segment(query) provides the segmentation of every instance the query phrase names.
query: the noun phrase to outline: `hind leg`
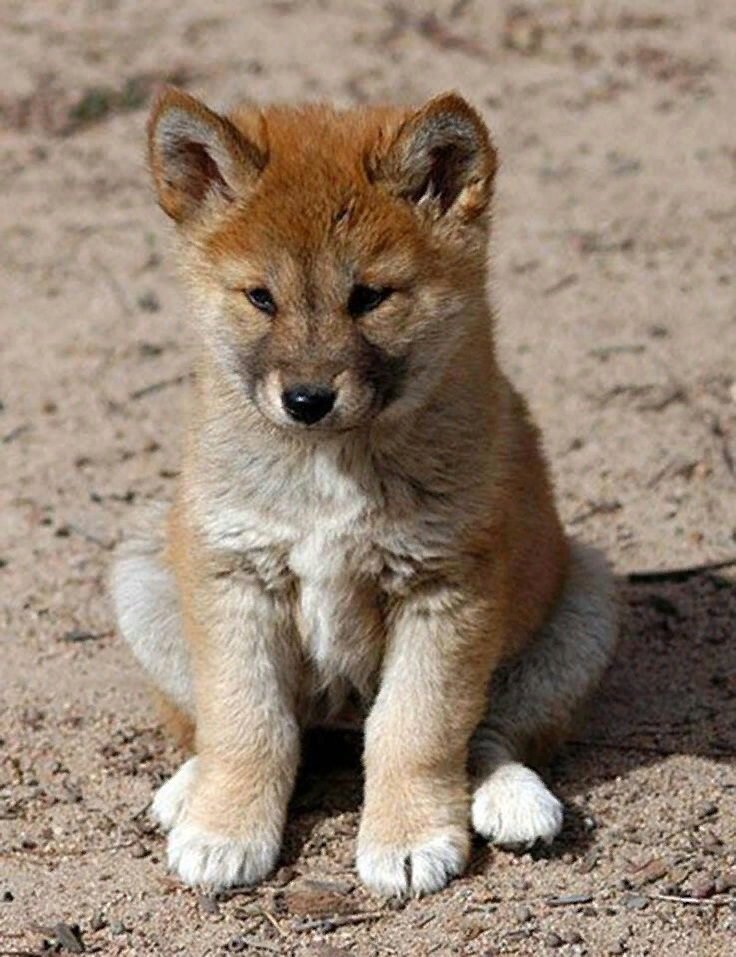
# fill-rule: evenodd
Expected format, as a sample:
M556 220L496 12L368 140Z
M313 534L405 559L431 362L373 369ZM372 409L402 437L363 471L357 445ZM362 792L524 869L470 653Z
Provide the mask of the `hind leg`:
M111 589L119 630L145 671L151 686L153 698L163 721L180 745L191 750L194 734L194 692L188 651L182 634L178 590L173 571L165 563L165 508L158 507L151 509L147 526L118 549L111 576ZM166 831L171 829L183 814L193 782L197 759L191 757L157 793L152 806L153 815Z
M186 724L194 719L194 691L189 655L182 633L178 588L173 571L165 561L165 507L156 507L151 510L146 528L117 549L110 585L119 629L153 685L165 719Z
M498 845L529 846L538 840L551 841L561 829L564 809L556 797L549 791L539 775L525 764L547 759L569 731L575 717L603 674L612 654L616 636L616 609L611 575L603 557L593 549L572 544L568 582L550 619L517 659L499 668L491 680L488 712L470 741L470 763L473 782L472 821L475 830Z

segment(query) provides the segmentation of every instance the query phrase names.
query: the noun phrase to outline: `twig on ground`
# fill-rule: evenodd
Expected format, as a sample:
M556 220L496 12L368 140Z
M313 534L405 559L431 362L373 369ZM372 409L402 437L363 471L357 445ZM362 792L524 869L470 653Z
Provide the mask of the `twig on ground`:
M97 545L106 550L110 550L114 547L115 542L103 539L93 533L74 523L71 523L64 527L78 535L87 541Z
M90 632L75 628L68 631L61 636L58 640L64 643L82 643L101 639L110 636L111 632L96 633Z
M264 917L270 922L280 936L285 936L285 931L281 927L275 917L266 908L262 908L261 912Z
M710 899L659 893L647 895L654 900L661 900L679 903L685 905L705 906L707 905L719 907L728 905L732 902L730 895L724 898L718 899Z
M127 842L102 847L63 851L51 849L0 849L0 857L6 857L22 855L26 858L37 858L46 859L56 857L80 857L94 854L111 852L131 847L139 842L137 838Z
M649 584L663 581L677 583L685 581L696 575L736 566L736 557L714 562L710 562L674 569L668 569L649 571L640 571L630 572L625 576L627 581L632 584Z
M121 285L109 267L99 257L94 256L92 260L95 266L99 269L114 297L118 303L123 313L127 316L132 316L134 312L128 301L124 291Z
M316 918L308 920L296 925L292 925L293 929L300 932L328 927L331 929L342 926L356 925L374 920L377 920L385 916L387 912L384 909L379 911L373 911L328 917Z
M556 294L573 285L578 281L578 274L567 274L541 291L544 297Z
M614 513L620 510L623 507L618 499L611 500L589 501L587 507L569 520L569 525L575 525L583 522L596 515L606 515Z
M247 946L272 952L282 954L282 947L251 935L243 935L238 939L243 941Z
M2 444L8 444L30 429L30 424L26 423L16 427L2 437Z
M567 743L573 745L635 753L654 754L661 757L668 757L678 753L678 747L662 747L654 745L635 744L624 742L619 743L603 740L576 738L578 739L568 739ZM734 757L734 752L733 748L715 746L711 744L707 756L717 756Z
M724 428L719 417L716 417L711 426L712 433L719 441L722 458L729 472L732 476L736 477L736 466L729 445L729 435L728 430Z
M157 381L133 391L129 395L129 399L134 401L172 386L181 384L190 378L190 374L181 374L168 379Z
M142 808L130 817L130 822L134 822L137 821L147 813L150 808L152 804L152 800L149 800Z

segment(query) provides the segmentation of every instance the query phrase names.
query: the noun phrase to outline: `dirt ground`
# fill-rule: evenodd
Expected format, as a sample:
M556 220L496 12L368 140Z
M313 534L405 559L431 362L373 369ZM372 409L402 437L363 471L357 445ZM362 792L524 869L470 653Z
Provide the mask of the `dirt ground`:
M0 498L2 510L0 541L0 956L55 951L118 954L468 955L605 954L729 957L736 952L736 542L736 125L736 9L731 0L576 0L520 4L475 0L437 3L321 0L157 0L6 0L0 7ZM432 898L388 905L360 888L352 865L360 794L359 740L344 734L313 740L290 818L281 870L260 889L212 899L183 888L165 874L164 841L144 813L153 790L175 768L180 757L159 731L138 671L115 632L104 585L112 547L126 532L138 503L172 494L193 344L170 255L168 223L155 205L143 163L143 127L152 90L168 78L222 106L240 99L420 100L445 88L459 88L485 113L502 156L492 257L502 357L543 427L565 523L574 534L606 548L621 578L621 647L586 725L551 771L568 812L563 835L550 850L518 856L476 845L469 873Z

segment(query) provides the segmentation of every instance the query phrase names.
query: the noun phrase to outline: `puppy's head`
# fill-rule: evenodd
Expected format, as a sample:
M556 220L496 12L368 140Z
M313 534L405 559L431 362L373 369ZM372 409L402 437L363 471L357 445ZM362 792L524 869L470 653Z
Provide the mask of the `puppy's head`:
M488 211L495 168L495 154L482 120L460 96L451 93L434 98L419 110L374 107L338 112L326 106L240 108L225 118L179 90L168 89L157 99L149 123L149 160L161 207L178 225L182 263L206 342L221 367L270 422L285 429L342 431L359 427L391 408L400 414L425 398L451 355L469 315L484 307Z

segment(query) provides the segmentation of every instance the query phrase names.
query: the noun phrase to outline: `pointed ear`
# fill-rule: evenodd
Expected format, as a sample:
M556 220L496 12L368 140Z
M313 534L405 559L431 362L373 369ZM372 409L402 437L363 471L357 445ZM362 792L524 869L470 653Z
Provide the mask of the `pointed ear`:
M377 177L385 181L397 194L426 211L434 218L449 216L468 222L487 210L491 197L496 165L496 154L483 120L458 93L447 93L433 98L404 122L379 164Z
M267 162L267 150L244 136L228 119L212 111L194 98L175 88L165 88L158 97L153 107L148 125L149 162L161 207L175 222L182 223L196 217L205 205L213 200L230 202L252 187Z

